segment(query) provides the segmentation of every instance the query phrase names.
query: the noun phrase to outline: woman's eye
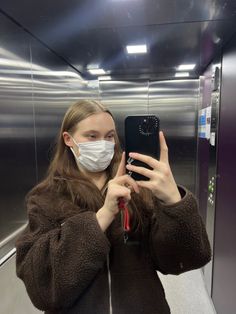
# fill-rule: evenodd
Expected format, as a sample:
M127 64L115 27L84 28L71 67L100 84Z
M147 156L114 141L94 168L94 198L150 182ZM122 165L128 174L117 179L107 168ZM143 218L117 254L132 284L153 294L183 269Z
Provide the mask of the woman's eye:
M92 134L89 134L88 137L93 139L97 137L96 136Z
M108 135L107 138L111 139L114 138L114 134L110 134L112 135Z

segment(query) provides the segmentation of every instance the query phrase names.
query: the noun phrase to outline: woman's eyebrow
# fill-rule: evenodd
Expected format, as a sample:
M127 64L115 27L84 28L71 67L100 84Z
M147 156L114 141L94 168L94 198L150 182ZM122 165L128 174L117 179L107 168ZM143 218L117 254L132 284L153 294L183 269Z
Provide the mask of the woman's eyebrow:
M100 131L91 129L92 130L86 130L85 133L91 132L96 133L100 133ZM112 130L109 130L105 133L115 132L115 129L111 129Z
M91 132L95 133L99 133L99 131L95 130L91 130L93 129L84 131L84 133L88 133Z

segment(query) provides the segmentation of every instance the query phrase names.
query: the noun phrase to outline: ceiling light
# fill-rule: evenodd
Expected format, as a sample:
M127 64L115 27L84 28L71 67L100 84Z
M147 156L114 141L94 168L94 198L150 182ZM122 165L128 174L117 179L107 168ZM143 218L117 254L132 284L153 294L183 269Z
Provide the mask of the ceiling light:
M102 76L97 79L101 80L111 80L111 76Z
M102 75L107 73L103 70L104 69L98 68L91 69L93 68L87 70L93 75Z
M142 53L147 53L147 46L145 45L127 45L126 47L127 51L129 54Z
M179 71L186 70L193 70L195 68L196 64L183 64L179 66L178 69Z
M179 72L181 73L177 73L176 72L175 77L188 77L189 75L189 73L187 72Z

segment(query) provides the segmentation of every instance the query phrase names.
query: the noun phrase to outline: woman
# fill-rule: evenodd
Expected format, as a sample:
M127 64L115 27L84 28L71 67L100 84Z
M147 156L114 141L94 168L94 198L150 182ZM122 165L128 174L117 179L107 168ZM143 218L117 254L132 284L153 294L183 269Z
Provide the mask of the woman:
M166 314L170 312L161 283L157 275L156 269L165 274L177 274L204 266L210 259L210 247L204 226L198 213L196 201L192 194L183 187L177 187L168 162L168 152L163 133L159 133L161 152L159 161L147 156L134 153L130 157L148 163L153 170L127 165L125 168L125 155L121 153L113 117L98 101L80 101L69 108L63 121L54 158L50 165L46 179L30 191L26 198L29 221L27 228L17 241L17 274L24 282L28 293L34 305L49 314L57 313L102 314L128 314L132 313L155 314ZM124 216L121 201L128 207L131 229L124 238L123 222ZM148 176L149 181L135 181L125 173L126 169Z

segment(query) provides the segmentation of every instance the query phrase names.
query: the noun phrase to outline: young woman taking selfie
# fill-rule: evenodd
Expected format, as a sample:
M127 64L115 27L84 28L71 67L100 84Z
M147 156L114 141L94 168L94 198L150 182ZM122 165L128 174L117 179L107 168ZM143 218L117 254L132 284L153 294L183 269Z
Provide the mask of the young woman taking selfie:
M46 178L29 192L26 198L26 203L29 221L27 227L16 243L17 251L17 275L23 280L30 298L36 307L48 314L74 313L81 314L169 314L170 310L165 298L165 293L156 271L166 274L178 274L204 266L210 259L211 255L209 243L204 225L198 212L197 203L193 195L185 188L176 185L168 160L168 151L163 132L158 133L160 141L160 160L133 152L130 156L134 159L145 162L152 170L125 164L125 155L121 151L114 121L112 115L99 101L85 100L72 105L65 114L59 135L54 157L51 162ZM149 181L136 181L126 174L126 169L149 177Z

